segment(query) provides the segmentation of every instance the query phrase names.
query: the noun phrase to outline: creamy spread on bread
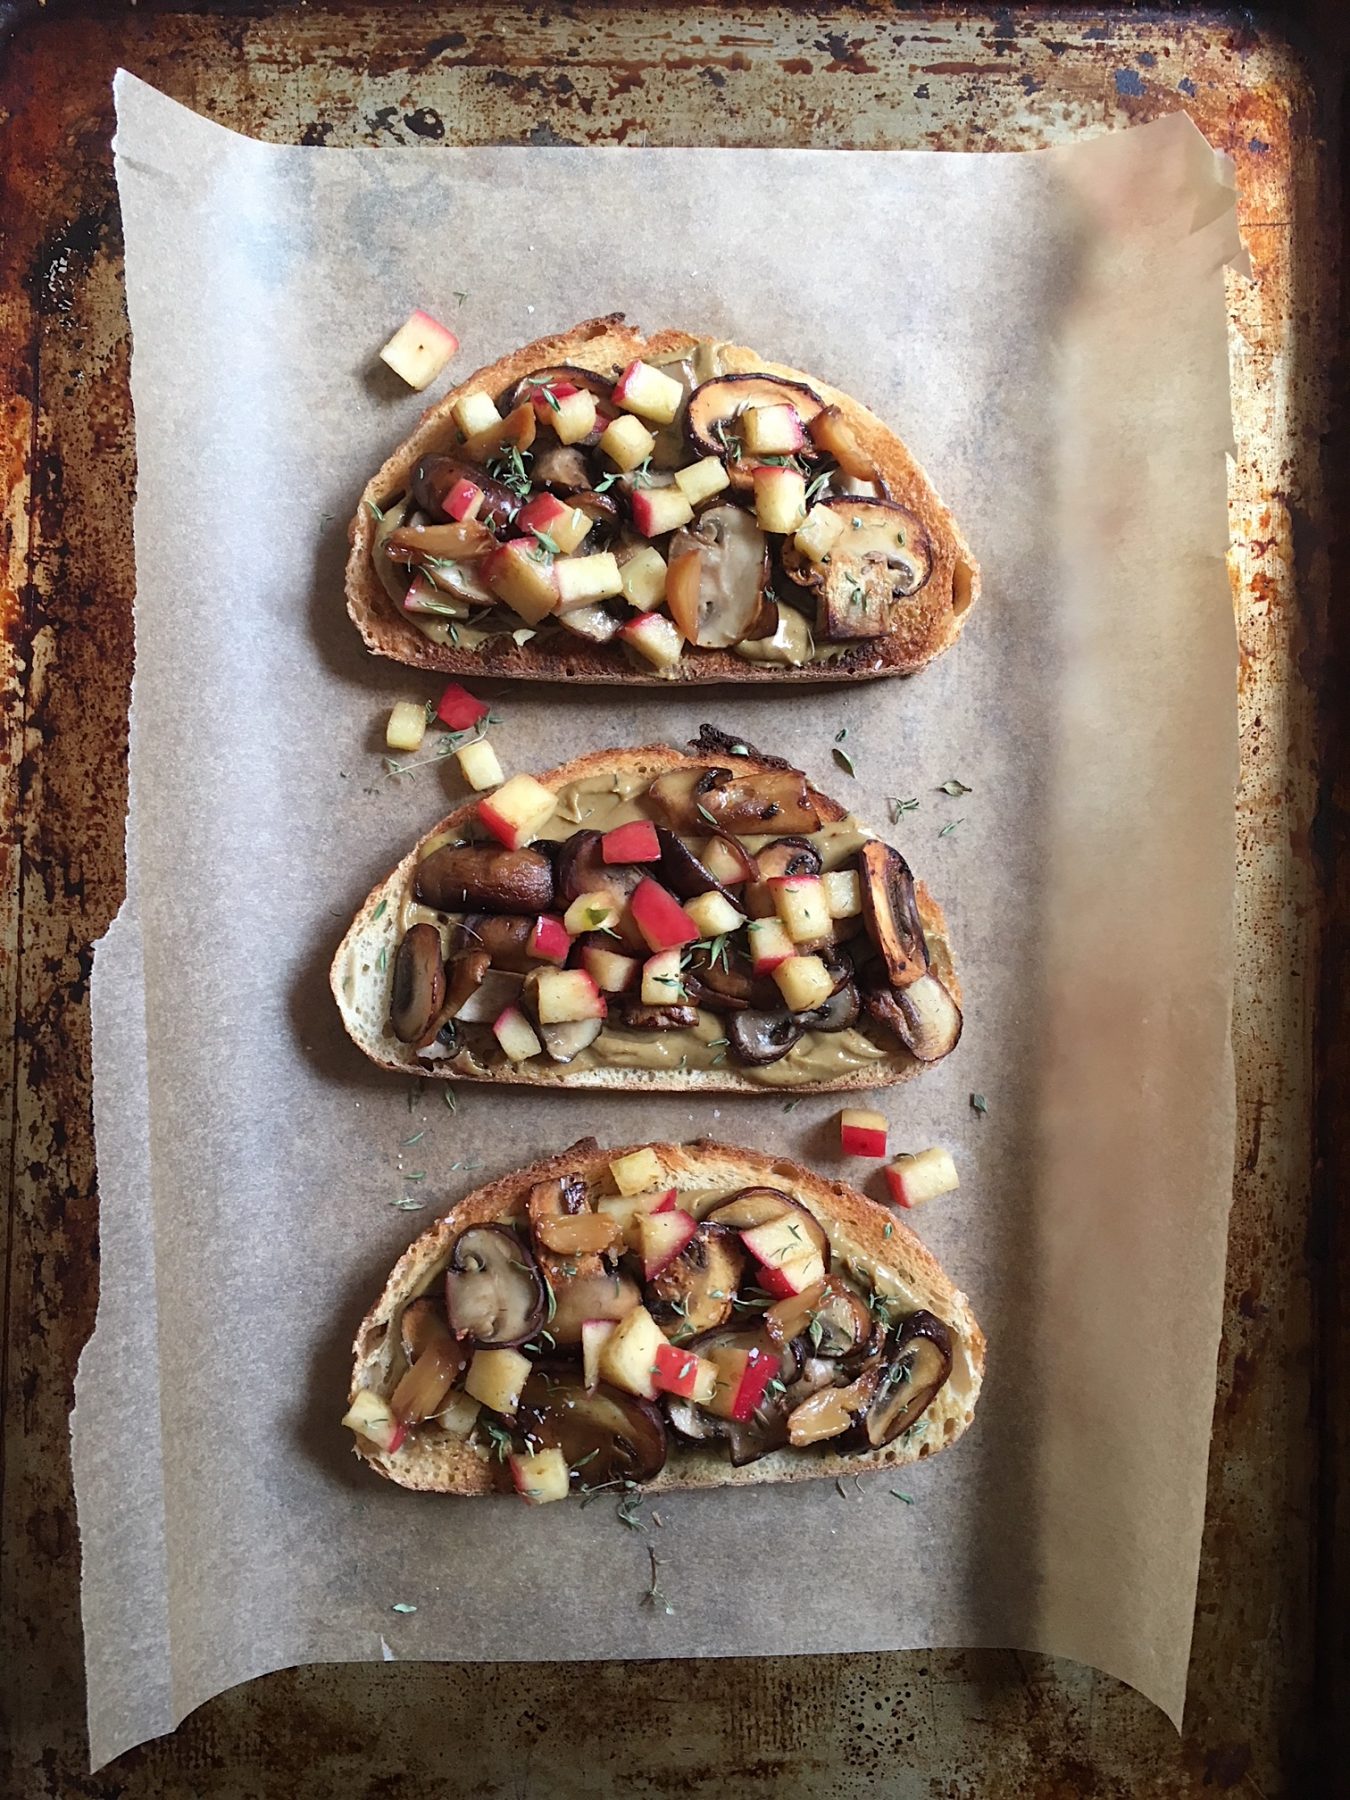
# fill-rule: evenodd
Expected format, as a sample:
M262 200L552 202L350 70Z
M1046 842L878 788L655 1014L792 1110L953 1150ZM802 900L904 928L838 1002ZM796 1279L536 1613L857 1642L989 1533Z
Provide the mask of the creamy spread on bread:
M464 1205L414 1246L358 1339L358 1372L345 1422L386 1473L411 1485L482 1486L414 1479L413 1466L462 1443L498 1486L536 1503L651 1482L682 1458L726 1456L735 1469L769 1458L905 1460L944 1447L968 1417L980 1385L983 1342L966 1306L907 1232L858 1194L845 1203L867 1220L857 1233L821 1200L824 1183L793 1182L791 1166L776 1167L771 1181L732 1178L739 1155L753 1178L753 1155L708 1145L703 1156L647 1145L605 1158L591 1143L523 1177L501 1207ZM859 1236L889 1243L898 1229L897 1255L888 1260L859 1247Z
M550 785L519 775L428 836L380 902L376 920L387 934L374 972L362 961L363 981L383 983L386 1042L401 1047L405 1065L444 1075L484 1079L559 1071L582 1084L601 1072L727 1073L770 1088L806 1087L910 1061L936 1062L956 1045L962 1023L945 943L930 934L905 859L791 768L707 727L698 758L667 757L657 771L625 761ZM354 956L370 952L358 930L352 956L334 964L339 985L355 986Z

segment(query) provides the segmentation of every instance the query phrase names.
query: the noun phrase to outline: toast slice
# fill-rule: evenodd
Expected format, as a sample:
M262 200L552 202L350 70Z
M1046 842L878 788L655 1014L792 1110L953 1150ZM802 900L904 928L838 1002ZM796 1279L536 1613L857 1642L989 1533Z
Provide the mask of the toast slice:
M599 751L538 776L519 776L440 820L368 895L332 960L329 980L346 1029L361 1051L387 1070L437 1078L535 1086L694 1092L831 1092L891 1085L951 1052L961 1034L961 995L941 910L901 857L791 766L707 725L686 753L662 745ZM505 847L519 819L518 849Z
M408 1488L468 1496L515 1489L530 1499L562 1498L594 1488L666 1490L850 1475L916 1462L955 1442L971 1421L985 1371L985 1339L969 1305L908 1226L859 1192L780 1157L708 1140L602 1149L591 1139L469 1194L420 1236L400 1259L356 1335L348 1416L358 1453L379 1473ZM757 1213L797 1231L829 1273L786 1300L772 1301L737 1221ZM683 1251L653 1277L632 1252L634 1209L645 1201L621 1191L645 1175L670 1201L667 1212L637 1218L681 1218L694 1233ZM484 1306L472 1272L496 1244L508 1282L532 1284L549 1299L528 1317L502 1289ZM609 1218L620 1223L610 1252L566 1259L547 1247L560 1228L581 1232ZM751 1407L717 1395L766 1355L778 1372ZM600 1306L592 1291L613 1292L598 1357L582 1341L581 1314ZM721 1371L694 1399L677 1391L700 1379L693 1363Z
M433 406L367 485L349 530L346 605L369 650L412 666L458 674L598 683L843 681L912 673L953 644L980 589L979 569L955 522L905 444L857 400L815 377L740 346L669 329L646 339L617 313L531 343L472 375Z

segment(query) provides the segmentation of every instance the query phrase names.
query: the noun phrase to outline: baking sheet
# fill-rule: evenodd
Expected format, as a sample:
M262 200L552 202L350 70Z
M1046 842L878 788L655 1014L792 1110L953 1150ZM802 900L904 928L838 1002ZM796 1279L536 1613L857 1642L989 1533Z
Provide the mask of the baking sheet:
M1230 192L1200 136L1181 118L1077 148L1023 157L568 150L309 153L248 144L121 77L118 168L126 226L140 473L130 901L96 958L95 1021L104 1283L98 1330L81 1368L75 1429L94 1762L161 1729L229 1682L295 1661L381 1656L570 1658L1001 1643L1077 1656L1129 1679L1178 1716L1193 1603L1231 1162L1232 623L1222 562L1227 404L1222 265L1236 250ZM975 1301L994 1348L975 1430L949 1456L847 1500L827 1486L671 1498L658 1539L672 1615L641 1607L647 1552L607 1511L440 1501L383 1489L350 1462L337 1427L351 1329L419 1217L392 1201L440 1201L569 1137L711 1132L824 1161L835 1108L778 1101L519 1096L466 1087L457 1114L362 1065L338 1032L323 971L349 910L452 793L440 767L388 781L374 752L387 702L433 688L363 658L338 603L343 521L365 474L418 410L371 366L390 324L416 303L451 315L474 362L599 309L741 337L856 391L909 436L985 561L988 595L956 651L914 682L792 698L507 692L496 736L511 767L538 766L602 743L684 738L707 716L801 762L880 826L889 796L922 798L892 834L946 902L972 1008L965 1043L947 1065L883 1099L897 1144L948 1141L962 1160L963 1192L925 1222L928 1239ZM844 727L856 782L829 754ZM974 789L954 802L934 790L953 775Z

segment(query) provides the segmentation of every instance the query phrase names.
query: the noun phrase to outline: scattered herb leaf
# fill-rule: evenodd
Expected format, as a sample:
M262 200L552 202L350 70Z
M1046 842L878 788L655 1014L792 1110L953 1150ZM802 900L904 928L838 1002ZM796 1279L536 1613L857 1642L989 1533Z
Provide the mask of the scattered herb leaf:
M391 1610L400 1614L414 1614L418 1610L415 1604L400 1601L393 1604Z
M902 816L917 809L920 803L917 797L906 799L890 798L888 802L891 823L898 823Z
M658 1585L659 1562L653 1547L649 1545L648 1549L651 1568L649 1587L642 1596L643 1603L667 1615L672 1615L675 1609Z
M971 793L975 790L954 778L943 783L937 790L951 797L960 797Z
M950 835L965 821L963 817L950 822L940 829L938 834L939 838L944 838Z
M833 747L832 754L837 763L852 777L856 778L856 769L853 758L837 741Z
M911 1506L915 1504L913 1497L898 1490L890 1490L891 1495L906 1504Z
M373 920L379 920L387 910L388 902L387 897L379 903L372 916Z
M985 1094L972 1092L970 1096L970 1105L975 1112L980 1115L986 1115L989 1110Z

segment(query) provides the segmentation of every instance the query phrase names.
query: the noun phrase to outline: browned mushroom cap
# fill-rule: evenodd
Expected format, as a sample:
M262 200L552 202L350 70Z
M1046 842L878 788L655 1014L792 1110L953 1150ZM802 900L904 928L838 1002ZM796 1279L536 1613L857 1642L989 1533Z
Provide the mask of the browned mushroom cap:
M874 459L861 445L841 409L836 405L826 405L807 421L808 432L817 448L834 459L846 476L858 480L870 482L880 479Z
M851 1028L857 1022L861 1009L861 997L856 983L846 979L822 1005L809 1011L793 1014L794 1019L805 1030L826 1033L836 1032Z
M641 1031L663 1031L693 1029L698 1025L698 1010L693 1006L680 1004L661 1006L645 1005L640 1001L618 996L620 1022L625 1029Z
M862 908L868 934L883 960L891 985L898 988L915 981L928 970L929 958L910 869L900 853L876 839L863 843L858 854Z
M390 1022L395 1035L402 1043L417 1044L428 1041L427 1033L434 1035L434 1025L443 1003L445 991L445 976L439 928L428 923L418 923L405 934L396 954L391 987Z
M530 1449L559 1448L581 1488L596 1488L625 1481L646 1482L659 1473L667 1457L667 1436L661 1415L655 1406L603 1383L587 1391L581 1370L571 1363L540 1362L525 1382L515 1424Z
M447 983L443 1011L446 1017L455 1018L481 986L490 968L490 956L485 949L479 948L454 955L446 966Z
M470 1349L452 1337L437 1300L425 1295L410 1302L403 1310L400 1326L402 1346L409 1365L394 1390L389 1406L396 1418L409 1425L425 1421L441 1409L446 1397L470 1361Z
M564 364L545 367L524 376L498 400L499 411L509 411L526 400L531 401L537 394L547 399L554 385L592 392L610 417L617 411L612 400L614 379L577 366Z
M562 1065L568 1064L596 1041L604 1028L605 1021L598 1017L563 1023L538 1023L536 1027L549 1060Z
M639 865L605 863L602 851L602 833L592 830L576 831L561 844L558 859L557 883L559 901L564 908L584 895L607 890L621 901L630 898L646 871Z
M679 898L688 899L709 891L714 891L730 899L730 894L676 834L659 824L655 829L661 854L657 870L658 879Z
M935 1062L950 1053L959 1041L963 1025L962 1014L954 999L940 980L930 972L902 988L873 989L864 995L864 1006L872 1018L895 1033L919 1062Z
M844 529L822 564L813 563L791 544L785 544L782 555L783 569L791 580L815 591L817 598L817 632L833 642L881 635L890 628L893 603L921 589L931 573L931 550L923 527L911 512L891 501L835 495L817 503L842 517Z
M788 876L818 874L822 868L822 858L813 845L801 837L780 838L759 852L755 859L757 880L764 881Z
M757 1186L744 1189L708 1213L707 1221L733 1230L741 1231L765 1224L791 1213L812 1241L828 1269L831 1255L828 1236L823 1227L811 1212L799 1202L780 1190L765 1186Z
M461 561L472 563L478 561L496 547L496 539L487 527L475 520L439 524L407 525L394 529L384 540L384 551L390 561L417 568L426 562Z
M794 1447L802 1448L861 1429L858 1424L859 1416L867 1411L877 1393L881 1370L874 1362L846 1385L825 1387L795 1406L786 1420L787 1438Z
M862 1297L838 1277L831 1274L803 1292L778 1301L764 1313L764 1326L775 1343L785 1344L804 1336L811 1357L838 1359L849 1357L868 1346L873 1337L873 1319Z
M691 1334L704 1332L724 1324L732 1315L734 1299L745 1267L746 1256L732 1232L705 1221L677 1257L646 1285L648 1309L663 1329L678 1327L674 1341L682 1343Z
M566 630L591 642L602 644L610 642L619 634L623 621L600 604L574 608L556 615L556 623Z
M546 1321L547 1328L560 1347L572 1347L581 1344L583 1322L588 1319L619 1321L642 1302L642 1294L638 1284L625 1275L602 1271L569 1276L556 1267L550 1277L555 1301L553 1313Z
M709 946L691 946L688 965L682 970L686 995L693 1004L715 1012L736 1011L749 1007L762 1011L781 1011L781 998L776 986L769 977L755 977L749 958L725 938L720 949Z
M531 480L536 485L569 495L592 489L593 475L585 457L576 446L553 445L536 456L530 471Z
M670 565L691 552L698 552L697 584L692 606L675 619L688 640L702 647L727 648L759 633L769 569L768 540L751 513L742 507L725 501L705 509L693 524L673 533L666 557Z
M524 974L537 965L527 952L527 946L534 927L533 917L528 915L511 915L474 912L467 915L456 929L454 947L458 950L482 949L486 952L494 969Z
M467 1228L453 1243L446 1275L446 1308L452 1330L460 1337L471 1337L483 1347L510 1347L527 1341L544 1323L547 1301L544 1283L532 1253L513 1231L502 1225L480 1225Z
M802 1037L803 1027L794 1015L785 1010L747 1009L732 1012L727 1021L727 1032L730 1048L736 1059L751 1066L763 1066L781 1060Z
M728 768L679 768L657 777L648 789L647 800L659 821L677 833L696 834L709 828L736 835L799 835L819 830L821 819L816 796L801 772L788 768L737 774Z
M738 861L740 875L745 881L756 880L756 861L736 838L721 832L711 832L704 846L705 856L715 843L726 854Z
M480 910L512 914L533 914L548 910L554 902L553 866L547 857L530 849L509 850L485 845L450 844L437 849L417 865L414 876L414 895L419 902L440 910Z
M881 1367L876 1392L857 1435L860 1441L853 1448L876 1448L894 1441L916 1423L949 1377L953 1361L950 1329L932 1313L922 1309L905 1320L893 1351Z
M740 1467L788 1443L786 1391L801 1373L802 1361L799 1342L776 1346L762 1327L738 1327L734 1323L703 1333L682 1346L703 1357L717 1349L737 1349L777 1356L779 1365L777 1380L751 1419L742 1423L722 1419L691 1401L668 1396L666 1405L669 1422L681 1436L698 1442L725 1438L731 1446L731 1462Z
M692 444L703 454L724 457L733 486L750 487L755 459L743 450L738 416L748 408L784 404L792 406L805 427L823 409L820 397L807 385L762 374L732 374L702 383L691 395L686 409L685 430ZM819 454L812 443L797 454L813 462Z
M415 471L412 492L416 505L434 518L442 516L444 499L455 482L461 479L469 480L483 492L484 498L477 517L485 525L503 528L513 524L522 503L521 497L491 477L481 468L452 457L437 455L424 458Z
M585 490L570 493L570 503L597 524L617 524L619 517L618 507L608 492Z

